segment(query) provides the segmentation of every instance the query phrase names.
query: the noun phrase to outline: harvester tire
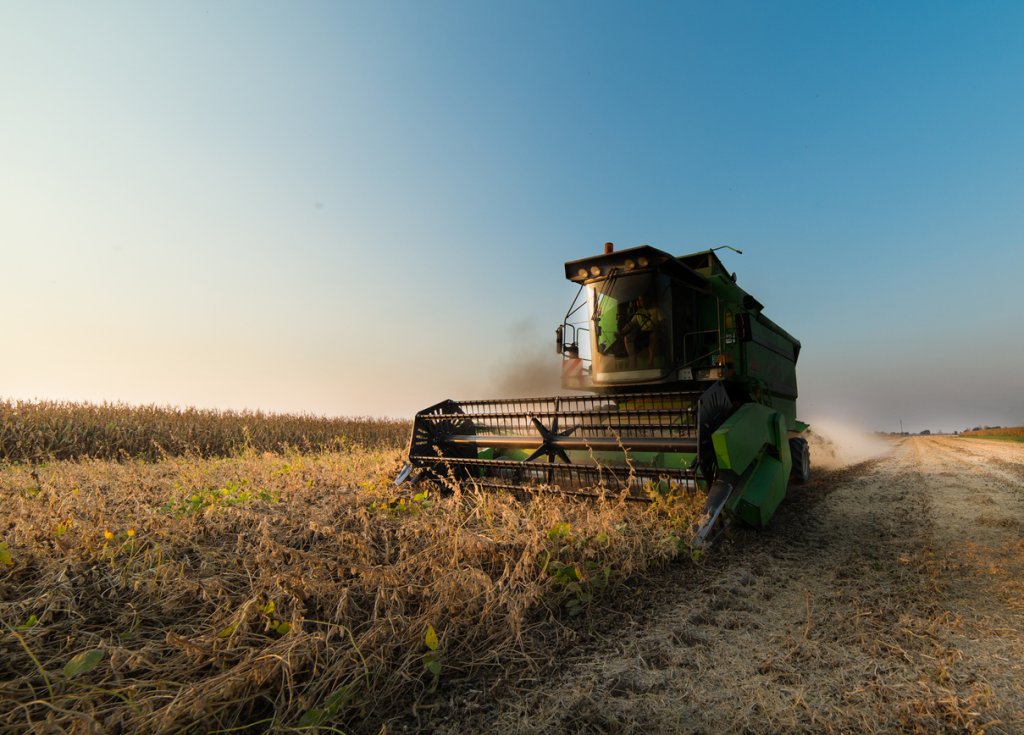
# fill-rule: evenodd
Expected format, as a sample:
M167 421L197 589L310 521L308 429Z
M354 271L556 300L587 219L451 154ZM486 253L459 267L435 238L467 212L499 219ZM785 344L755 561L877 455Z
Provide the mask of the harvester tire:
M801 437L789 438L790 449L792 461L791 480L794 484L802 484L808 482L810 475L810 454L807 440Z

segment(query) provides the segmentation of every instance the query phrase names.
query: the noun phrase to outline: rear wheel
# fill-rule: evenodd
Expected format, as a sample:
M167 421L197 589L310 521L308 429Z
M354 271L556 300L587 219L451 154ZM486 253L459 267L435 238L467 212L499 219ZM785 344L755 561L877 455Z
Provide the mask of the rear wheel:
M801 484L805 483L809 480L810 472L810 454L808 445L806 439L799 437L789 438L790 451L792 459L791 480L796 484Z

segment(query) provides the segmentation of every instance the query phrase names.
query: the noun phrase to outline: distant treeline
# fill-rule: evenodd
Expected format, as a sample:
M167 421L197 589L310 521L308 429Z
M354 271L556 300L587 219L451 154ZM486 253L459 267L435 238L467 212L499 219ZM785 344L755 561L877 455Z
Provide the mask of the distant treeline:
M411 422L367 417L349 418L331 418L303 415L224 411L188 408L59 402L0 401L0 461L40 462L50 459L73 459L80 458L157 460L165 456L191 453L205 457L233 455L246 448L262 451L277 451L288 448L310 451L340 449L354 444L373 449L402 447L408 440Z

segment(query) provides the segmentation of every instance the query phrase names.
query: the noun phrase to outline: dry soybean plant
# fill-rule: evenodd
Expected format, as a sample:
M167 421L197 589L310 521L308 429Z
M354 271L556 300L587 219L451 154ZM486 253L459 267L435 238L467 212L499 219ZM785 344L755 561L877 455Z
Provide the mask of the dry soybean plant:
M529 667L549 653L561 627L548 624L586 614L591 602L612 595L623 582L686 550L681 540L698 512L696 500L684 496L642 505L616 500L576 502L547 497L528 500L461 487L443 497L425 484L399 494L391 484L401 451L351 446L344 451L262 453L251 447L230 457L165 457L155 462L87 460L0 465L0 618L0 732L353 732L402 714L440 688L505 666Z

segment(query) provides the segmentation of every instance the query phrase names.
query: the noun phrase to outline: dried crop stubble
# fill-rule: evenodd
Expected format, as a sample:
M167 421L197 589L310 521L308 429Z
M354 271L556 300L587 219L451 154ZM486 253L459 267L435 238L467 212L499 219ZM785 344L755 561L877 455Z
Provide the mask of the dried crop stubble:
M663 580L668 589L629 625L612 627L604 637L550 669L542 686L475 700L473 707L455 705L431 724L433 732L453 733L485 727L492 733L596 732L807 732L1018 733L1024 731L1024 609L1020 604L1024 566L1024 545L1011 524L989 525L985 519L996 512L1019 521L1024 517L1024 458L1018 445L937 437L915 437L895 442L892 455L834 472L818 473L810 483L793 490L768 529L756 532L737 529L696 569L669 570Z
M610 593L621 581L679 553L681 540L698 509L694 498L640 508L623 502L577 503L542 498L525 503L503 494L476 495L466 489L451 498L395 496L389 480L399 461L399 452L358 449L340 453L243 454L229 459L170 458L156 463L87 461L53 463L37 469L12 465L0 472L0 503L10 511L0 529L12 562L0 566L0 650L0 729L15 733L58 729L68 731L206 732L251 724L253 731L336 725L357 728L404 711L432 686L473 676L489 667L528 667L561 628L544 623ZM90 671L64 670L74 656L93 651L102 658ZM439 635L435 652L426 634L432 627Z

